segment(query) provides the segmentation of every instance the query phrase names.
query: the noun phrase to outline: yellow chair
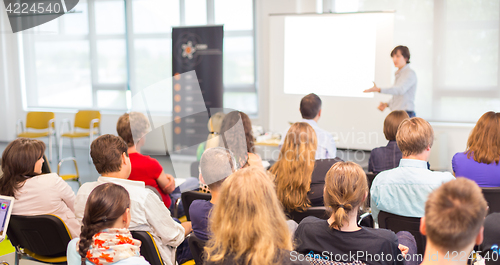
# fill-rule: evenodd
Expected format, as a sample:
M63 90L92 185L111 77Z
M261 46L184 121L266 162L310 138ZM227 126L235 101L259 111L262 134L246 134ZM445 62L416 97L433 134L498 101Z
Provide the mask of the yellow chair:
M87 110L81 110L76 113L73 129L71 126L71 122L68 118L62 121L60 137L59 150L59 157L62 157L63 143L63 138L71 138L71 144L73 157L76 157L75 153L74 142L73 138L80 138L89 137L89 149L95 135L101 135L100 123L101 115L99 111ZM68 132L64 132L64 126L66 123L68 126ZM89 163L90 161L90 155L89 157Z
M26 129L24 126L22 120L18 120L16 128L17 137L34 138L39 138L48 137L49 143L49 160L52 160L52 145L53 137L56 137L55 120L55 114L52 112L28 112L26 119ZM56 148L57 150L57 140L55 140Z
M59 161L57 169L57 174L65 181L72 180L77 181L80 186L81 186L81 184L79 180L79 173L76 159L73 157L68 157L70 158L65 158ZM72 174L60 175L60 169L62 164L68 161L73 161L75 170L75 174Z

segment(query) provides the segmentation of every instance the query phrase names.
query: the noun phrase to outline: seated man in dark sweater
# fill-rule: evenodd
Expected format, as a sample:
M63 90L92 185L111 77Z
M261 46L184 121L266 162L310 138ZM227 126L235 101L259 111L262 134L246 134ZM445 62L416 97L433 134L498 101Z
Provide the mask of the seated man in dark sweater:
M199 169L200 175L200 181L209 187L212 197L210 201L198 200L193 201L189 208L189 212L193 231L196 237L202 240L208 240L208 221L211 209L217 201L220 187L227 177L236 171L236 161L231 151L221 147L215 147L206 150L201 157Z

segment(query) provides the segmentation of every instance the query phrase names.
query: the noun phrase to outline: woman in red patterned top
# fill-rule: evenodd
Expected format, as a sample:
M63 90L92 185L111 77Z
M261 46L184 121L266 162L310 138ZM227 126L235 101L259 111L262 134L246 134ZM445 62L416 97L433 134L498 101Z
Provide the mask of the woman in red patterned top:
M169 208L171 204L171 199L169 195L173 192L176 186L173 176L165 173L160 163L155 159L140 153L140 149L144 144L144 137L150 130L150 125L148 120L142 113L136 112L126 113L119 118L117 125L117 129L118 135L128 144L128 152L132 166L131 173L128 180L143 181L145 185L155 188L161 196L166 207Z

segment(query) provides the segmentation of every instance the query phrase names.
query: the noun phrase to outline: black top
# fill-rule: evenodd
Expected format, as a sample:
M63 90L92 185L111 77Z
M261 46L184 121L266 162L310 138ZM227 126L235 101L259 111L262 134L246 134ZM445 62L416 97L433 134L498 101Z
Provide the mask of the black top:
M377 174L383 171L395 168L399 166L399 163L402 157L402 153L399 148L396 141L389 141L387 146L379 147L372 150L370 154L368 171Z
M340 158L337 157L333 159L321 159L315 161L315 167L311 177L311 181L310 190L308 194L308 197L311 203L311 206L324 206L323 193L325 182L325 178L326 174L333 165L337 162L342 161Z
M302 257L298 257L297 253L296 252L284 251L283 249L281 258L282 262L282 265L309 265L311 264ZM230 254L224 261L216 263L208 261L207 261L203 264L208 265L235 265L244 264L244 258L240 258L239 260L234 260L232 256Z
M326 259L342 262L352 262L359 260L368 264L382 264L386 265L393 264L404 264L404 257L399 256L400 261L396 261L401 252L398 247L398 238L392 231L383 229L376 229L364 227L357 231L351 232L345 232L330 228L327 221L314 217L307 217L301 221L295 233L296 252L304 254L317 254ZM387 260L392 259L392 261Z

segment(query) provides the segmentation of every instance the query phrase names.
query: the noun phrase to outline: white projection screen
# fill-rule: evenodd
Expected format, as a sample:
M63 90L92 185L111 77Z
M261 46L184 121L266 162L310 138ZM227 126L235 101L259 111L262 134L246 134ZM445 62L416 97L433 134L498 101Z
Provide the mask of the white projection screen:
M389 87L393 82L395 69L389 52L398 44L393 44L394 12L365 12L354 13L270 15L270 84L269 94L270 121L269 128L273 131L285 133L291 122L300 121L299 105L300 100L305 94L316 93L321 97L323 104L319 125L332 133L337 140L337 147L368 150L386 144L382 129L385 116L390 112L387 108L383 113L376 108L380 102L387 102L392 96L361 92L373 85L373 80L380 87Z

